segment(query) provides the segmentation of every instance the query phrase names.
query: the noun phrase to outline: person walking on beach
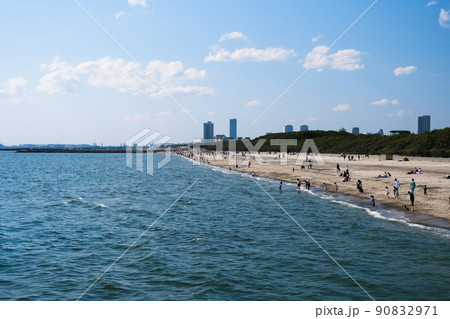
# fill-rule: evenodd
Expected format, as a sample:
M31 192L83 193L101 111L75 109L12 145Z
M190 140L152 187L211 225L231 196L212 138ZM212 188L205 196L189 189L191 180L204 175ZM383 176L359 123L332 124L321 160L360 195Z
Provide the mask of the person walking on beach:
M362 181L360 180L358 180L356 184L357 190L358 191L357 194L363 193L364 192L362 186Z
M374 195L371 195L371 206L372 210L375 210L375 200Z
M409 191L408 192L408 193L410 197L411 207L410 211L413 212L414 210L414 202L415 198L414 197L414 193L413 193Z
M416 189L416 184L413 178L410 184L411 192L412 193L414 193L415 187Z
M424 185L423 189L424 193L424 196L428 195L427 192L427 185Z
M339 164L337 162L336 166L337 172L340 172L341 171L340 168Z
M395 178L394 187L394 197L399 197L399 188L400 184L398 180L396 179L398 178Z

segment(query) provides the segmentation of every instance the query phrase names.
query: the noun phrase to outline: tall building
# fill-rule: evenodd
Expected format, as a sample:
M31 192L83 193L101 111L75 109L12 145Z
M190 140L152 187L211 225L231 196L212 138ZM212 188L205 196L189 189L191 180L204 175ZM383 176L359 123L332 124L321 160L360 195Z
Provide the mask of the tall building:
M301 125L300 127L300 131L308 131L309 129L308 125Z
M354 127L352 130L352 134L357 135L359 135L360 131L359 132L359 127Z
M380 129L378 132L378 133L380 136L384 136L384 132L383 129Z
M424 133L426 132L430 132L431 123L431 119L430 115L424 115L420 117L418 117L418 134Z
M285 125L285 133L292 132L293 132L293 126L288 124L289 125Z
M237 137L237 119L233 118L234 119L230 119L229 135L229 139L231 139L235 140Z
M213 140L214 138L214 123L213 123L210 121L206 122L208 123L203 123L203 139L208 140Z

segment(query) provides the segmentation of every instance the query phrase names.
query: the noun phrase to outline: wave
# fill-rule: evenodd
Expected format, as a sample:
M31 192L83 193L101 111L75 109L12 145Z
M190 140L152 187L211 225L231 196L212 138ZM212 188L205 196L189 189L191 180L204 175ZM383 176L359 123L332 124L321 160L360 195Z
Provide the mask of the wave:
M331 199L332 202L348 207L364 210L368 214L374 218L388 221L400 223L407 226L434 233L445 237L450 238L450 230L443 228L424 225L412 222L401 212L387 209L376 210L372 210L366 207L360 206L359 205L344 201L341 200Z
M99 204L95 204L97 205L93 206L93 209L97 209L101 210L99 209L105 209L109 207L102 203Z
M302 185L300 190L304 193L344 206L362 210L373 218L384 220L391 222L396 222L404 225L450 238L450 229L426 225L413 222L407 218L403 212L386 208L382 206L376 210L372 210L357 203L353 202L349 195L343 195L341 194L337 196L325 193L321 188L313 188L308 190ZM248 173L243 173L209 165L214 171L230 174L236 174L246 178L253 177ZM270 183L270 184L279 183L279 181L264 177L255 177L255 180ZM296 189L296 183L283 182L286 188ZM341 200L343 196L346 200Z

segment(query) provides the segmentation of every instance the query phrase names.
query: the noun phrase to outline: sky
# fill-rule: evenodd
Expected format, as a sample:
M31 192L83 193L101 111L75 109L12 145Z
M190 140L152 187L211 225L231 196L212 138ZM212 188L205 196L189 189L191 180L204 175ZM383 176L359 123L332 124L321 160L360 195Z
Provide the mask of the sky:
M171 137L170 143L189 142L203 135L203 122L215 122L215 134L229 135L229 118L237 118L238 136L255 138L268 132L281 132L286 124L293 124L296 131L304 123L311 129L351 131L355 126L368 133L395 129L417 131L417 116L431 115L431 128L436 129L450 126L450 0L398 0L234 1L199 0L193 1L146 0L44 1L19 0L0 2L0 144L94 143L108 145L119 145L146 127Z

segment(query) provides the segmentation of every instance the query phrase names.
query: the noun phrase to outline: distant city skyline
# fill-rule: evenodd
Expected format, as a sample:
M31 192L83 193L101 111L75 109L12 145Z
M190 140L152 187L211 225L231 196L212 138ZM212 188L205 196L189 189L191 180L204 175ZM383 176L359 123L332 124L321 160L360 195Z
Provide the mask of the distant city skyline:
M0 3L0 34L2 41L0 88L0 143L5 145L26 144L81 144L94 142L117 146L146 127L172 137L173 142L189 142L202 136L202 123L209 121L216 122L215 131L221 134L229 134L229 118L236 118L239 122L239 136L255 138L269 132L280 132L284 124L293 125L296 131L302 125L308 125L311 130L338 130L343 126L349 131L357 124L361 132L400 130L418 131L417 117L425 113L433 117L432 130L449 126L450 80L450 1L378 1L359 20L354 22L375 1L371 0L337 1L333 0L281 2L265 1L256 2L239 1L213 2L202 0L193 2L112 0L107 2L79 0L80 8L74 1L16 1Z

